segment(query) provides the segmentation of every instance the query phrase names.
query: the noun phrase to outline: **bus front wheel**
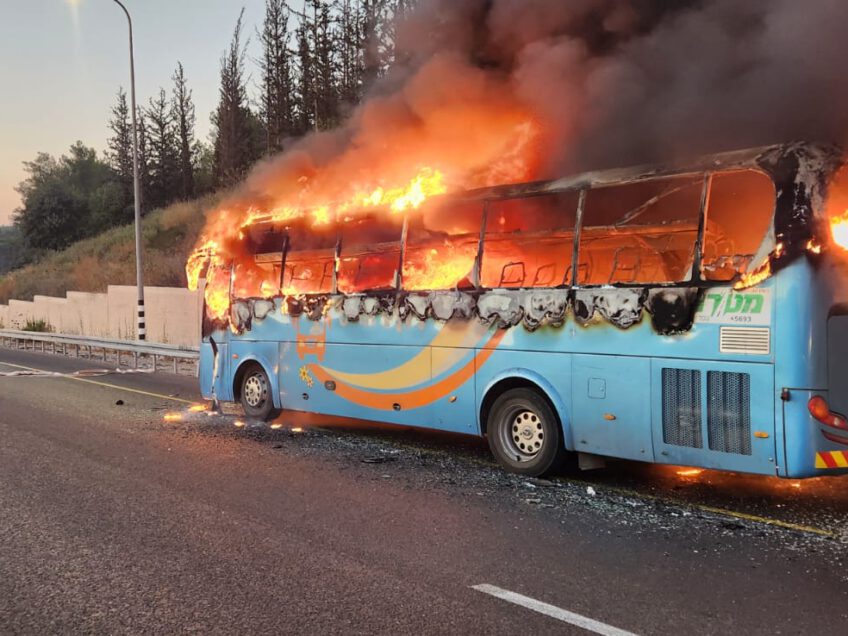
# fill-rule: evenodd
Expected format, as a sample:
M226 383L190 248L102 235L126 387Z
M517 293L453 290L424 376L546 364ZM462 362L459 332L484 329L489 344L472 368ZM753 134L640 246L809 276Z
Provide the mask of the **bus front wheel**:
M491 451L500 464L508 471L529 476L540 476L550 472L562 465L566 454L558 418L544 396L534 389L521 387L507 390L496 399L489 413L487 425L487 437Z
M264 420L274 419L281 412L274 407L271 384L265 371L261 366L253 365L243 373L240 389L240 401L244 411L248 417Z

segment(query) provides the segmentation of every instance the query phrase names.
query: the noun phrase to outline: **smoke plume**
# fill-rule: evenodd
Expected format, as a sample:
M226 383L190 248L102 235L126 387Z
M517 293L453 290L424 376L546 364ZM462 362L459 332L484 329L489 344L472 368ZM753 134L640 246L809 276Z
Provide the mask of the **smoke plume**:
M397 62L340 129L310 135L254 170L238 194L224 206L232 210L290 205L304 208L407 182L424 166L442 172L451 186L470 187L556 176L576 171L666 159L800 138L844 142L848 125L848 77L842 67L848 57L848 4L842 0L461 0L422 0L397 28Z

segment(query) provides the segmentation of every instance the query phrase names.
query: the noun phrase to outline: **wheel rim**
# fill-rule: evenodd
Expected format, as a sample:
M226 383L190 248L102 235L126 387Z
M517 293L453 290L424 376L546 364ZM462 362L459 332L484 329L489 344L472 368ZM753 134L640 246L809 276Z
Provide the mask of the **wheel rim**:
M267 397L267 383L263 374L258 373L254 373L247 378L244 384L243 393L246 404L252 408L257 408L261 407Z
M502 444L512 458L519 462L529 461L535 458L543 448L545 438L544 423L540 414L523 406L516 406L505 413L502 426L500 426L500 436Z

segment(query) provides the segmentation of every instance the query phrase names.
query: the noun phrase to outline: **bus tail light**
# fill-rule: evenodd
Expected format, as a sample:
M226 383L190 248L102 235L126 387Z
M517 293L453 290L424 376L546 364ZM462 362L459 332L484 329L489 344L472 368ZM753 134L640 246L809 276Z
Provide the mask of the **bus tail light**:
M826 400L819 396L813 396L808 403L808 409L811 415L818 421L830 427L848 431L848 420L840 414L832 412Z

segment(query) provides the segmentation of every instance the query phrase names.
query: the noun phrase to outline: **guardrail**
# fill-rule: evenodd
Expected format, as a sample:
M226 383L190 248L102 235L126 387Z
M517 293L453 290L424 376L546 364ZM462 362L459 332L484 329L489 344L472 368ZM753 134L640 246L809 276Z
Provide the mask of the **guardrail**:
M29 349L68 355L69 349L76 357L80 357L83 351L87 352L86 358L93 359L93 351L98 350L102 351L102 360L106 360L107 351L116 352L118 364L122 362L121 355L125 353L133 354L133 368L138 368L139 356L147 356L153 359L154 370L158 370L160 358L172 359L174 372L178 373L178 360L199 361L199 348L137 341L115 340L95 337L14 330L0 330L0 342L4 346L10 346L17 349Z

